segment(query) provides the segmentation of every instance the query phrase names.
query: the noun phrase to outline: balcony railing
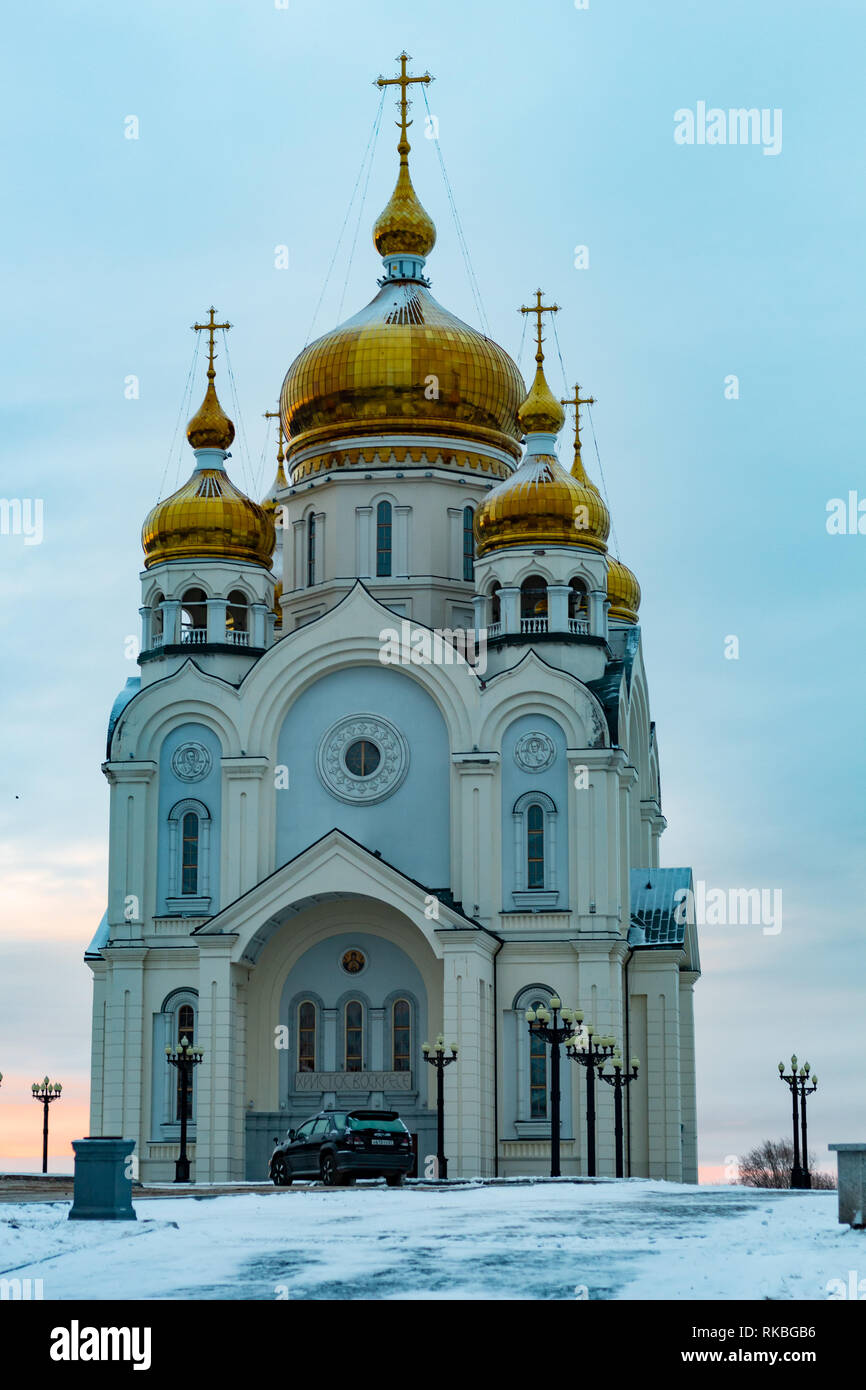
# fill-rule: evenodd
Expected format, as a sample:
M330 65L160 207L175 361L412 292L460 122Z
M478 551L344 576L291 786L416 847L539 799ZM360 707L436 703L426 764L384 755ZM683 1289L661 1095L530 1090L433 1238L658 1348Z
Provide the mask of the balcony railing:
M237 629L227 629L225 634L227 644L238 646L249 646L249 632Z
M521 633L526 634L535 634L546 633L548 630L548 619L545 617L531 617L529 618L521 618Z
M163 646L164 642L164 633L158 633L152 635L152 648L158 648Z
M181 644L198 645L205 645L207 637L207 628L185 628L181 630Z
M486 631L488 639L493 639L499 637L502 632L502 621L488 624Z
M582 618L568 618L569 632L576 635L589 635L589 624L588 619Z

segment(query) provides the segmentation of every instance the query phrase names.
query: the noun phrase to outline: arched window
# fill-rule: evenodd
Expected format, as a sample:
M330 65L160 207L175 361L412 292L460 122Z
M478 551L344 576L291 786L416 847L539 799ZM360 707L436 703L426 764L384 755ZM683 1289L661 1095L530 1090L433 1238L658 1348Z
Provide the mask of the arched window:
M316 582L316 515L311 513L307 523L307 558L306 562L307 576L307 587L313 587Z
M228 596L226 611L226 638L228 642L237 645L248 645L249 637L249 607L246 595L241 590L232 590Z
M199 816L193 811L187 811L182 817L181 896L198 895L199 839Z
M178 1044L185 1041L191 1044L195 1041L195 1012L191 1003L182 1003L176 1012L176 1036L175 1040ZM179 1122L182 1118L185 1105L187 1119L191 1119L193 1112L193 1085L192 1072L188 1072L186 1087L182 1083L182 1077L179 1068L176 1077L175 1117Z
M492 587L490 592L491 620L492 625L501 623L501 606L500 593L501 585L497 580Z
M544 810L539 803L531 803L526 810L527 889L543 889L545 885Z
M161 605L164 603L164 595L159 591L154 597L152 604L152 618L151 635L152 639L162 638L164 633L164 613Z
M311 1072L315 1070L316 1047L316 1007L310 1000L305 1000L298 1006L298 1072Z
M472 506L466 506L463 511L463 581L472 581L474 577L474 564L475 552L473 526L474 514Z
M544 578L538 575L530 575L521 584L521 631L530 633L546 631L548 606L547 591L547 584Z
M344 1012L345 1024L345 1072L363 1071L363 1006L358 1000L351 1000L346 1003Z
M392 1010L393 1067L394 1072L402 1072L411 1070L411 1011L409 1001L402 998L394 1002Z
M387 577L392 575L392 505L386 501L380 501L377 506L376 515L376 577Z
M207 602L205 592L199 588L192 588L185 592L181 601L181 642L185 644L204 644L207 636Z
M548 1114L548 1047L542 1038L531 1033L528 1039L529 1049L529 1120L545 1120ZM534 1010L546 1006L547 1000L537 999L532 1001L529 1007Z
M516 909L557 907L560 896L557 880L556 849L557 808L552 798L544 792L528 791L520 796L513 806L514 843L513 847L514 881L512 892L513 905Z
M580 579L574 578L569 583L568 608L569 626L572 631L584 631L588 622L588 601L586 587Z
M168 867L165 904L165 911L189 916L206 915L210 910L209 857L211 821L207 808L200 800L186 799L175 804L168 816Z

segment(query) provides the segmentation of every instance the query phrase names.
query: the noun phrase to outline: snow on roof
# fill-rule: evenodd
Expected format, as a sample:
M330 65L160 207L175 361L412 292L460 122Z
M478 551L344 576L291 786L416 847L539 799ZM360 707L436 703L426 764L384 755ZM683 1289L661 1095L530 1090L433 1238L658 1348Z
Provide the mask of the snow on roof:
M693 890L692 871L686 867L668 868L633 868L630 872L631 925L644 931L644 944L651 946L683 945L685 940L686 913L674 913L682 898L675 896L679 890Z

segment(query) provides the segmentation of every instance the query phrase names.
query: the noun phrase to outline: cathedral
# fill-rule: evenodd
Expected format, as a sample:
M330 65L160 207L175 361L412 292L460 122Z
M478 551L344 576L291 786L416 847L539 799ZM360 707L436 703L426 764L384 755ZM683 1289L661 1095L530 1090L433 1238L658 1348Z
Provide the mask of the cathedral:
M551 1159L551 1048L529 1028L526 1015L560 999L641 1066L623 1099L625 1175L697 1182L693 987L700 971L696 929L681 905L693 882L689 868L659 868L660 760L643 662L637 577L609 550L610 511L581 459L581 393L560 401L545 378L545 331L557 309L538 291L524 311L535 341L535 373L529 389L507 351L436 302L426 271L437 233L411 182L407 91L413 82L402 54L398 87L399 158L395 190L372 230L382 269L370 304L299 352L281 383L276 481L262 503L245 496L226 471L235 430L218 397L215 310L197 327L208 347L205 398L186 429L193 458L189 480L152 508L142 528L140 676L129 680L111 708L103 770L110 787L109 906L85 957L93 976L91 1134L133 1137L143 1181L172 1179L184 1112L196 1181L266 1180L272 1140L324 1108L396 1109L417 1140L419 1174L436 1151L436 1073L423 1047L441 1034L459 1057L445 1072L445 1142L450 1177L544 1175ZM563 1174L587 1173L586 1071L562 1053L560 1133ZM615 1174L614 1090L597 1088L597 1172ZM183 1081L165 1054L184 1037L204 1051L191 1080ZM574 409L574 445L565 442L566 406Z

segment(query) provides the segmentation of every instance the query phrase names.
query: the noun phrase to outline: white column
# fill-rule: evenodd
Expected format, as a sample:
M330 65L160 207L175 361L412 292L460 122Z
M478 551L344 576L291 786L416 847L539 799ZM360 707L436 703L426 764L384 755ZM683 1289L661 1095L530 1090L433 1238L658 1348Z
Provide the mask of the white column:
M259 832L261 786L270 766L267 757L222 757L223 770L222 825L231 828L231 839L223 832L221 888L220 903L224 908L260 881L267 848Z
M570 589L568 585L549 584L547 592L548 596L548 630L552 632L568 632L568 608Z
M503 633L520 633L520 588L512 586L502 586L499 591L502 628Z
M150 649L152 637L152 609L148 606L143 606L139 608L139 613L141 621L141 630L140 651L147 651Z
M369 1009L369 1022L370 1054L365 1064L369 1070L376 1071L391 1069L386 1067L384 1046L385 1024L385 1007L378 1007Z
M474 931L450 931L443 935L444 1017L443 1029L446 1045L457 1041L460 1059L445 1070L445 1139L449 1165L449 1176L482 1176L493 1171L493 1143L488 1120L492 1100L488 1061L492 1053L492 1014L485 1004L492 981L492 954L497 942L485 933Z
M206 601L207 614L206 627L206 638L208 643L224 644L227 640L226 633L226 621L227 603L225 598L211 598Z
M266 617L269 611L266 605L262 603L254 603L250 606L252 620L250 636L250 644L257 649L266 646Z
M355 508L355 527L357 576L367 579L372 578L374 566L372 538L372 506L364 506Z
M394 528L392 562L392 575L408 576L411 568L410 560L410 552L411 506L399 505L394 507Z
M163 617L163 645L179 644L180 639L180 621L181 603L176 600L165 600L162 605Z
M605 591L593 591L588 595L589 611L589 624L590 634L607 638L607 613L608 603Z
M696 1080L696 1065L693 1002L693 989L699 973L694 971L680 971L678 976L679 994L680 1074L683 1137L683 1182L698 1183Z
M483 754L454 754L452 759L456 781L453 786L451 841L452 890L468 914L488 924L501 907L501 857L500 836L490 834L490 827L499 824L498 792L499 753L492 752Z
M109 965L106 987L106 1034L103 1101L103 1132L134 1139L140 1157L145 1134L142 1111L143 1049L143 963L147 954L146 949L124 946L102 948Z
M111 787L109 834L109 887L108 916L112 940L141 940L144 920L153 915L155 907L155 868L147 852L151 837L148 832L156 819L156 787L151 793L150 786L158 769L155 761L123 761L116 760L103 765L103 771Z

